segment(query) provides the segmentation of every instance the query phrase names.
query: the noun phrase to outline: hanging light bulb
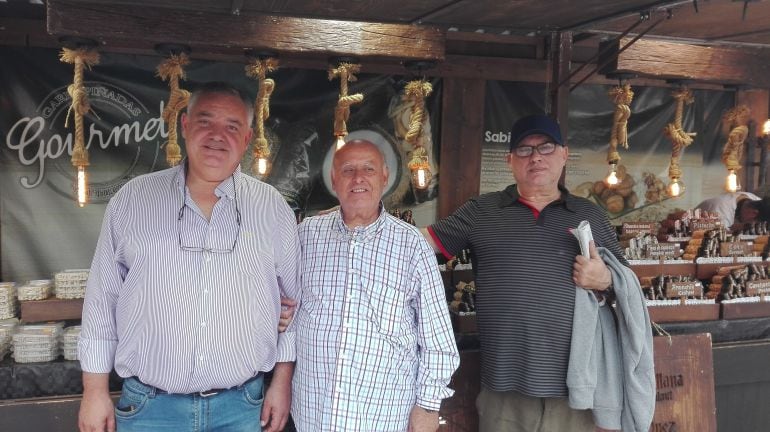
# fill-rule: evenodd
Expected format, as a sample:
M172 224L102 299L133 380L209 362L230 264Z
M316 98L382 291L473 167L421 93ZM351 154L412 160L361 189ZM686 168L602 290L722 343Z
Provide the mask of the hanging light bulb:
M674 178L668 187L668 192L671 197L677 197L681 195L684 191L685 187L683 183L677 178Z
M426 175L425 170L421 168L417 170L417 186L423 188L427 185L426 179Z
M269 169L269 162L267 158L261 157L259 157L257 163L257 171L258 175L262 176L266 175Z
M611 187L616 185L620 182L617 176L617 163L610 163L610 171L607 177L606 176L605 182Z
M429 187L432 177L432 173L428 167L419 167L416 169L412 170L412 183L416 189L426 189Z
M346 144L344 135L337 135L336 138L335 143L336 151L338 151Z
M85 166L77 166L77 173L76 188L77 200L78 206L82 208L87 204L87 175Z
M728 171L726 179L726 190L730 192L735 192L740 189L736 172L732 169Z

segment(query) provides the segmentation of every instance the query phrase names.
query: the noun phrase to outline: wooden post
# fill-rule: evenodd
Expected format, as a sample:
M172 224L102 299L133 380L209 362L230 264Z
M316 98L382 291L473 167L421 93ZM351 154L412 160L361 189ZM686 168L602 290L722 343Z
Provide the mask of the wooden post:
M740 180L746 191L755 191L758 187L762 187L766 178L766 171L767 167L763 160L766 156L766 148L758 148L757 143L764 147L768 145L764 140L760 139L764 122L768 119L768 110L770 103L770 91L766 89L738 89L736 92L736 105L746 104L751 111L751 122L756 126L750 129L755 132L748 137L744 154L744 159L741 163L747 168L756 162L754 161L759 161L757 170L744 169ZM760 175L754 175L754 171L758 171Z
M486 82L482 80L458 79L445 79L443 84L442 109L441 145L439 165L439 197L438 218L446 217L470 198L478 195L480 189L481 155L483 132Z
M552 51L551 72L550 95L550 106L549 113L559 122L561 130L562 136L566 143L568 132L568 113L569 83L565 83L559 86L560 82L569 76L572 51L572 32L554 32L551 36L551 41L550 48Z

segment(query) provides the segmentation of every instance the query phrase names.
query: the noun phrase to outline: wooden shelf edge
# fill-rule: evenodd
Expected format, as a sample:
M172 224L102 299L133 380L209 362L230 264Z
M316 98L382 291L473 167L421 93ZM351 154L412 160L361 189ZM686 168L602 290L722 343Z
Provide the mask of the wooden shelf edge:
M83 299L63 299L51 298L51 299L31 301L21 301L21 311L20 318L22 322L29 323L51 321L72 320L81 319L83 304Z

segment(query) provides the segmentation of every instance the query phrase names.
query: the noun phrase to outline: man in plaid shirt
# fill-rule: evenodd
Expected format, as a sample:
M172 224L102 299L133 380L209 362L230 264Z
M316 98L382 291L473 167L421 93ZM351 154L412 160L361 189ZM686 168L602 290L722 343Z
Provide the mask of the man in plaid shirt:
M301 305L293 322L297 337L297 359L293 387L292 414L298 431L435 431L438 427L438 412L441 401L454 393L447 386L460 361L448 316L444 289L433 250L415 227L389 215L382 207L381 197L388 178L388 170L381 152L372 142L355 140L348 143L333 156L332 185L340 201L340 210L307 219L298 227L302 248Z

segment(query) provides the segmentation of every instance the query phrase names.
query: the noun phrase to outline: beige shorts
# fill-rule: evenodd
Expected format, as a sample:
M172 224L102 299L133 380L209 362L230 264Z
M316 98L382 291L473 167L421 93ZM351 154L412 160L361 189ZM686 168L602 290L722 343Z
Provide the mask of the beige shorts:
M596 430L593 421L591 410L575 410L569 407L567 398L539 398L526 396L513 391L499 392L488 390L482 386L476 404L479 416L479 432L592 432Z

